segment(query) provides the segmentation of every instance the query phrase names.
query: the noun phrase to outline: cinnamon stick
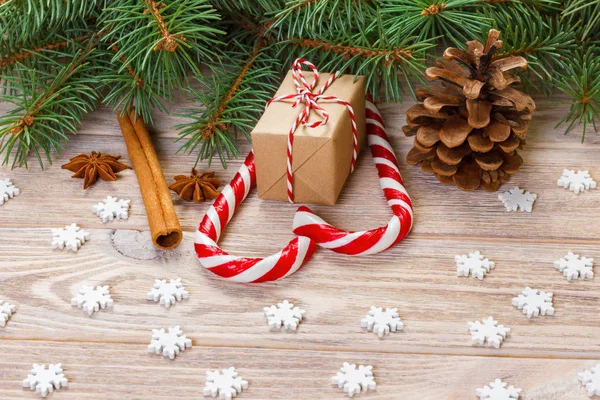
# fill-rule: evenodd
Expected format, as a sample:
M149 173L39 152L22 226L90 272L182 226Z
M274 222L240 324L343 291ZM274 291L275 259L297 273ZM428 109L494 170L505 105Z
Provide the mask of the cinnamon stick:
M153 243L159 249L168 250L177 246L182 241L182 230L172 202L170 193L154 148L148 132L141 118L135 118L132 111L129 115L117 116L134 170L136 174L145 206Z

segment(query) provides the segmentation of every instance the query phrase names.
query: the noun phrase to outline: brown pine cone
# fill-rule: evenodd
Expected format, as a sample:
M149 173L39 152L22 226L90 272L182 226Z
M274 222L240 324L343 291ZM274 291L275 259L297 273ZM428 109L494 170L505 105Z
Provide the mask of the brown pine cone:
M426 70L426 77L431 81L442 80L444 85L416 91L420 103L407 110L407 125L402 128L406 136L415 136L414 146L407 155L407 163L414 165L420 164L423 170L434 174L440 182L454 185L463 190L474 190L480 187L487 191L496 191L500 185L519 169L523 162L516 150L524 144L532 112L536 109L531 97L509 86L520 82L520 78L509 71L515 68L527 68L527 62L523 57L513 56L502 57L497 55L503 41L498 40L500 33L491 29L485 45L477 41L467 42L467 51L449 47L444 53L444 59Z

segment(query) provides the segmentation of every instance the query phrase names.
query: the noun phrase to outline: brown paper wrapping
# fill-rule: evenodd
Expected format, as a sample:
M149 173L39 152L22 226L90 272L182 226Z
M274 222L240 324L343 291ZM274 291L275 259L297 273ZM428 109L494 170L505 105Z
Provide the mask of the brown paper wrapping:
M171 195L167 185L153 145L147 130L141 118L134 119L133 114L118 117L123 136L125 140L130 158L138 181L145 206L153 243L159 249L168 250L177 246L182 241L182 230L171 199Z
M328 123L322 127L312 128L300 126L295 130L292 161L294 201L298 203L307 203L331 205L335 204L350 171L353 149L353 138L350 118L346 107L339 104L319 102L330 115ZM274 102L267 109L251 133L255 158L258 194L260 199L287 201L286 153L288 133L294 121L304 107L302 104L293 109L290 102ZM365 141L365 79L361 76L356 79L351 75L342 75L335 80L325 93L347 101L352 105L356 118L360 151ZM296 92L291 73L289 71L276 94L277 96ZM330 74L321 73L315 91L329 78ZM320 118L315 112L311 112L309 123ZM304 72L306 79L310 82L313 77L312 72Z

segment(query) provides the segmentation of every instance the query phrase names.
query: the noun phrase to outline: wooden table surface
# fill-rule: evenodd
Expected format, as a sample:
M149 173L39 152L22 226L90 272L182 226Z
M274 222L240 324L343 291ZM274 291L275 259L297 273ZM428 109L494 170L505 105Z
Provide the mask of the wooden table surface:
M31 159L30 170L0 168L0 177L10 177L22 193L0 207L0 299L8 299L19 307L5 328L0 328L0 399L39 397L20 385L34 363L62 363L70 387L50 396L57 399L202 399L205 370L235 367L250 385L239 399L340 399L348 397L329 381L344 362L372 365L378 390L356 397L367 399L476 399L475 390L498 378L523 389L521 399L587 399L576 374L600 361L600 280L568 282L553 266L553 262L570 251L600 260L600 189L576 195L555 185L563 169L588 169L600 181L600 136L590 133L582 145L580 130L566 136L553 127L567 107L553 102L539 96L524 156L525 165L502 190L517 185L539 196L532 213L507 213L495 193L461 191L438 183L434 177L402 162L413 141L401 133L405 111L414 101L380 105L415 210L415 224L409 237L391 250L372 256L350 258L319 249L310 262L293 276L275 283L242 285L222 281L199 267L192 245L196 227L210 203L194 204L172 197L186 235L179 248L165 253L150 246L144 207L133 170L121 173L117 182L100 182L86 191L60 166L73 156L95 150L121 155L130 164L114 113L104 108L89 115L64 152L44 171ZM291 226L295 207L285 203L259 201L253 191L223 235L221 247L235 254L254 256L273 254L292 238ZM363 151L357 171L351 176L335 207L318 206L313 208L329 222L353 231L384 225L390 217L369 152ZM166 177L188 173L196 158L176 153L176 116L156 115L155 142ZM146 353L152 329L180 325L194 345L174 360ZM296 332L269 332L262 308L286 299L307 310L305 320ZM360 321L372 305L397 308L406 328L381 340L360 328ZM471 346L467 322L492 316L513 330L499 350ZM528 320L510 301L527 286L554 292L555 315ZM88 317L70 301L82 284L110 285L114 307ZM145 300L155 278L181 278L191 297L169 309ZM51 229L75 222L90 233L90 240L76 253L51 249ZM497 265L483 280L456 276L455 255L479 250ZM90 208L109 194L131 200L130 219L103 224ZM218 176L229 181L242 161L237 159L226 171L213 164ZM193 105L178 101L173 112ZM247 143L240 148L243 155L250 149Z

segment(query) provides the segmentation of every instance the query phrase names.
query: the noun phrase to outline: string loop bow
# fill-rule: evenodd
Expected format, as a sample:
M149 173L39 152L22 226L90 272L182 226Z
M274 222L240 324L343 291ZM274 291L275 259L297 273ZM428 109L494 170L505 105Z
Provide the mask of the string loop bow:
M340 104L346 106L351 120L353 136L353 153L350 171L352 173L355 169L358 150L358 135L355 116L353 109L350 103L335 96L331 95L325 95L324 93L341 74L339 71L331 75L321 88L313 92L318 82L319 76L319 72L315 65L303 58L297 58L292 65L292 78L297 92L289 94L273 97L267 103L265 108L268 108L271 103L292 100L291 106L294 108L300 104L304 104L304 108L295 120L288 134L287 149L287 184L288 200L294 204L293 191L292 152L295 130L301 125L311 128L323 126L327 124L330 116L328 112L318 103L319 101ZM302 69L302 64L307 66L313 71L313 78L311 82L307 81ZM308 122L312 109L316 112L321 118L311 123Z

